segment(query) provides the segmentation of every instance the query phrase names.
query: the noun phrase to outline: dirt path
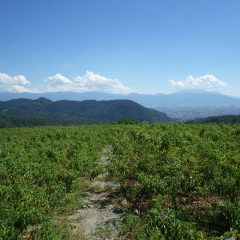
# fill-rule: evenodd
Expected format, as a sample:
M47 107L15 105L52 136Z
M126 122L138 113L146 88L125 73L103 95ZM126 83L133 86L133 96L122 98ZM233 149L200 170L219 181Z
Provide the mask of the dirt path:
M119 197L118 193L120 185L117 180L108 180L108 176L106 172L105 174L100 175L92 181L88 189L84 192L83 197L83 207L79 209L72 215L67 217L74 232L81 231L82 233L82 238L88 240L111 240L120 239L120 232L119 228L123 215L123 213L120 206L123 200ZM103 167L108 165L108 155L111 151L111 147L107 147L103 149L102 157L100 163Z

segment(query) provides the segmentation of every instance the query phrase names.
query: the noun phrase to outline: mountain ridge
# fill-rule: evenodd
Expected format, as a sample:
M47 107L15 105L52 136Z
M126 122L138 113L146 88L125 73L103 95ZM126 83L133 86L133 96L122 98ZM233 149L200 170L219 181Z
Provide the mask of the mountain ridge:
M115 122L121 119L126 119L138 122L146 121L149 122L169 122L173 120L167 116L167 115L157 110L146 108L135 102L130 100L110 100L98 101L94 100L74 101L65 100L53 101L43 97L38 99L34 100L24 98L8 100L9 101L0 101L0 114L9 117L25 117L55 119L70 120L68 119L76 120L83 123L100 123Z
M37 99L41 97L44 97L55 101L60 100L82 101L85 100L105 100L128 99L134 101L144 106L153 108L158 107L170 107L203 106L230 106L228 105L240 106L240 98L229 96L214 92L204 92L206 91L196 92L189 91L187 92L182 91L177 93L165 94L160 93L158 94L142 94L138 93L124 94L116 94L97 92L87 92L83 93L69 92L63 92L41 93L9 93L5 92L0 94L0 100L4 101L12 99L24 98L33 99Z

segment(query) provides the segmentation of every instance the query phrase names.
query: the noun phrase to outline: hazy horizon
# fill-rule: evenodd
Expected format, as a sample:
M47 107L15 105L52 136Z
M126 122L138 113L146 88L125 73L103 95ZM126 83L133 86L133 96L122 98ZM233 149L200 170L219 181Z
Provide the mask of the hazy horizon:
M240 98L240 95L233 95L222 93L217 91L203 90L175 90L177 91L167 92L159 92L153 93L143 92L139 92L119 93L115 93L100 91L85 91L81 92L75 91L53 91L45 92L37 91L39 92L30 91L22 92L6 91L0 92L2 94L7 94L22 95L33 94L40 95L42 94L43 96L47 94L93 94L100 94L105 95L103 94L110 95L117 95L115 96L121 95L125 96L132 95L153 95L151 96L158 95L166 95L185 94L200 94L221 95L234 98Z

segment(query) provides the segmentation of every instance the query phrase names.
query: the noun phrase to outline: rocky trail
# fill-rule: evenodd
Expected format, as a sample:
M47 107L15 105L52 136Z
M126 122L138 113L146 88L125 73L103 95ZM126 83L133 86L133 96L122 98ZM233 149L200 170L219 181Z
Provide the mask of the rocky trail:
M82 208L77 210L73 215L67 216L70 225L74 232L81 232L81 239L88 240L108 240L123 239L120 235L120 227L123 216L122 206L124 201L119 195L119 191L120 185L117 180L112 180L108 179L108 175L109 174L105 173L98 176L91 181L90 185L83 194L83 204ZM103 149L101 160L100 163L103 167L108 165L108 156L111 151L111 147L107 147Z

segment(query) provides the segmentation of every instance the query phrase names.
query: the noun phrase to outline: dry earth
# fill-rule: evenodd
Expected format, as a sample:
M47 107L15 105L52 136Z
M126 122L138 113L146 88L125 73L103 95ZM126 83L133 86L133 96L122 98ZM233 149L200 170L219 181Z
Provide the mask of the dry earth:
M125 239L119 235L121 235L120 230L121 221L123 217L122 205L124 201L119 195L119 189L120 185L117 180L109 180L106 172L93 179L88 188L83 195L83 207L79 209L73 214L65 217L69 222L75 234L81 232L81 238L87 240L108 240ZM108 156L111 151L111 147L107 147L103 149L102 157L100 163L103 167L108 165Z

